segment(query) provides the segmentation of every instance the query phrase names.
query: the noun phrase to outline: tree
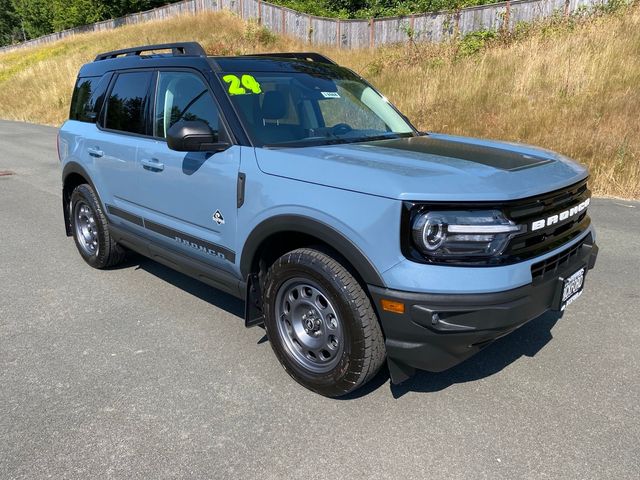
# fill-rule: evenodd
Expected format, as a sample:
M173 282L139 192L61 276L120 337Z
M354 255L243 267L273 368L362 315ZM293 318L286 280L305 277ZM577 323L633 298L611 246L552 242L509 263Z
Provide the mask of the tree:
M123 16L129 13L138 12L152 9L164 5L175 2L176 0L171 1L163 0L104 0L102 3L104 4L107 17L114 18Z
M92 23L108 18L119 17L131 13L150 9L173 2L165 0L0 0L0 9L3 13L0 19L0 43L5 44L11 42L13 38L17 38L16 33L22 30L25 34L20 37L35 38L49 33Z
M90 24L102 20L106 9L102 0L53 0L53 15L52 26L54 31L59 31L77 26Z
M13 43L17 40L21 39L20 28L20 23L15 11L11 0L0 0L0 12L2 12L0 19L0 46L7 45Z
M52 21L53 17L53 6L51 0L13 0L13 5L23 30L28 38L33 38L47 34L53 31Z
M332 8L336 10L344 10L352 13L365 8L369 6L372 2L369 0L322 0L321 3L324 3L326 8Z

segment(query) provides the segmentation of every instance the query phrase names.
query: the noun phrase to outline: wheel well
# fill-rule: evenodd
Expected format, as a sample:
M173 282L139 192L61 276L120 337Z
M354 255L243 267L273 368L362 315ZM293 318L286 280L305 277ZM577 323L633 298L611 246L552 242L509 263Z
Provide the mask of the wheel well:
M380 274L374 265L360 249L346 236L333 226L303 215L279 215L269 218L255 227L244 243L240 264L240 269L243 276L250 283L250 277L255 277L261 270L265 270L272 262L283 254L296 248L320 245L325 248L353 273L355 278L363 284L385 286Z
M280 257L286 253L299 248L308 247L315 247L329 254L341 263L356 279L361 285L365 286L365 283L357 270L335 247L323 240L312 235L300 232L289 231L275 233L264 239L256 251L251 264L250 274L257 274L262 279L268 268Z
M82 184L89 183L88 180L78 173L72 172L64 178L62 197L63 211L65 223L65 228L67 236L71 236L71 214L69 210L69 204L72 193L76 187Z
M63 192L70 199L71 194L76 187L80 185L89 182L81 174L73 172L73 173L68 174L64 181Z
M246 327L262 324L264 320L262 309L262 300L263 282L268 268L280 257L286 253L299 248L312 247L322 251L331 256L345 267L362 287L377 311L374 301L370 294L365 278L352 262L348 260L347 255L343 254L335 247L328 242L313 235L296 231L280 231L267 236L258 246L249 265L247 280L245 311L245 323Z

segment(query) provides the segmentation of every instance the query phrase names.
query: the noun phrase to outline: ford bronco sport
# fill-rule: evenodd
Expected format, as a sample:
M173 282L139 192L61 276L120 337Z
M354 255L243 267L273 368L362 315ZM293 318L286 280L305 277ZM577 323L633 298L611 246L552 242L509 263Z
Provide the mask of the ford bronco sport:
M404 381L418 369L440 372L461 362L495 340L549 310L561 311L582 293L585 276L595 263L598 248L587 211L590 199L585 168L556 153L524 145L420 132L383 96L357 74L314 52L209 58L196 42L146 46L105 53L81 68L73 94L69 120L60 129L58 146L62 169L64 218L67 235L72 236L83 259L94 268L108 268L122 261L128 248L246 301L246 326L264 325L275 355L289 374L307 388L326 396L342 396L369 381L386 361L393 383Z

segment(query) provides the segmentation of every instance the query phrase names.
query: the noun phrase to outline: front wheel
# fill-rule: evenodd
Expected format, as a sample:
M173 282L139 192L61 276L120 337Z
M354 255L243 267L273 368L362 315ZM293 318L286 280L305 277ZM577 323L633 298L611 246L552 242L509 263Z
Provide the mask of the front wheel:
M346 394L363 385L377 373L385 359L384 341L379 322L369 299L361 286L351 273L331 255L311 248L302 248L283 255L268 269L264 287L264 306L266 330L274 352L286 371L299 383L309 389L325 396L334 397Z

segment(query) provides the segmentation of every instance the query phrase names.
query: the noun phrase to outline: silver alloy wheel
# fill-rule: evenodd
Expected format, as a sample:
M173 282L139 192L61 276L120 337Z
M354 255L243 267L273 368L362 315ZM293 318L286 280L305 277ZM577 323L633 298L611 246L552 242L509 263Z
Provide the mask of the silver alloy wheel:
M344 339L343 327L336 310L326 295L316 283L310 280L302 278L293 278L283 283L280 287L276 296L275 307L276 321L279 335L283 342L290 357L304 368L315 373L325 373L332 370L337 364L342 356Z
M99 247L98 232L94 213L88 204L83 201L79 201L75 204L74 213L74 220L76 237L80 246L84 252L90 256L97 255Z

